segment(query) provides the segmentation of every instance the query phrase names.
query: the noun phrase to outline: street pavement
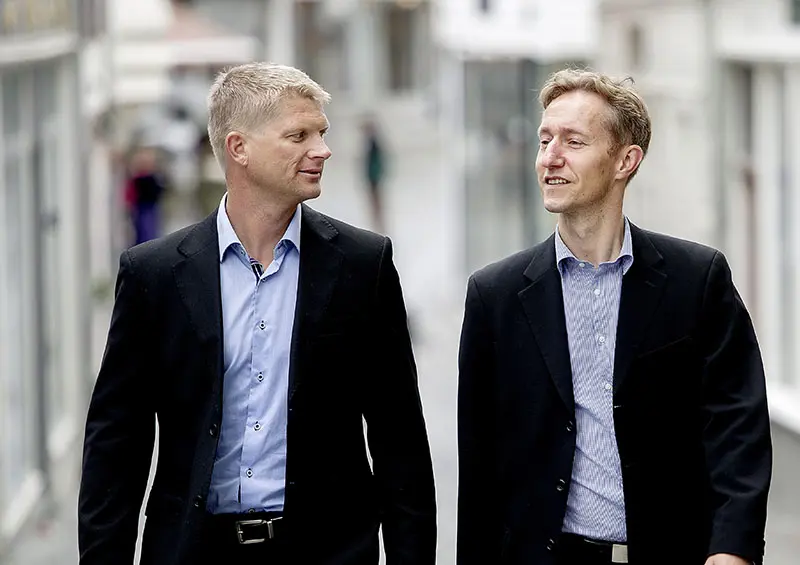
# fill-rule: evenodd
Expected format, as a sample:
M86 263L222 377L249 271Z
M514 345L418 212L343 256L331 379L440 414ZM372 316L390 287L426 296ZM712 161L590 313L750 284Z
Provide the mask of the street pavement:
M393 239L396 264L401 277L410 318L421 392L433 454L437 486L439 525L438 564L447 565L455 562L456 500L456 408L458 336L461 320L465 282L462 264L463 253L461 213L462 209L451 147L453 143L419 119L411 120L401 108L385 125L391 152L390 177L386 187L387 234ZM311 205L319 210L359 226L370 228L372 224L358 168L358 134L349 111L332 107L329 113L332 125L329 141L334 154L326 167L323 182L323 195ZM775 465L767 540L767 565L796 565L800 560L800 486L796 477L800 468L800 440L797 435L775 428ZM10 555L0 558L0 565L73 565L77 563L75 507L79 448L75 447L75 458L58 478L58 505L53 513L26 529ZM108 324L107 313L98 317L98 335L103 336ZM672 541L680 538L679 524L675 532L664 533Z

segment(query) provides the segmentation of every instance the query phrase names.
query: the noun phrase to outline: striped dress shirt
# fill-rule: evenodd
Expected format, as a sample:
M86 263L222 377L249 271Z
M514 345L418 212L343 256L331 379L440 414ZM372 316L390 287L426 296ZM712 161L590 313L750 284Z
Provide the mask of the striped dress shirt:
M627 541L622 475L613 419L613 371L615 355L616 335L623 277L633 263L630 227L626 217L621 253L615 261L603 263L596 268L590 263L578 260L563 242L557 229L555 235L556 259L561 278L574 394L577 435L572 474L563 526L563 531L591 538L619 542Z

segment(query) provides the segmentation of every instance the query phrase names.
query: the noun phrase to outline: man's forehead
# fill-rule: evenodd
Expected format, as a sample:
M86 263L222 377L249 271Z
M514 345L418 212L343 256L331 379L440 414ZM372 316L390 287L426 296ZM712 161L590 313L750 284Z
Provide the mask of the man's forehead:
M279 115L279 120L285 123L290 122L296 122L301 121L305 123L317 125L324 127L329 127L329 121L326 114L320 106L312 104L313 105L297 105L285 107Z
M564 132L585 133L597 126L602 126L603 120L606 116L607 107L602 103L602 99L596 100L589 96L581 97L572 97L566 98L568 94L554 100L543 112L540 129L551 131L556 130Z

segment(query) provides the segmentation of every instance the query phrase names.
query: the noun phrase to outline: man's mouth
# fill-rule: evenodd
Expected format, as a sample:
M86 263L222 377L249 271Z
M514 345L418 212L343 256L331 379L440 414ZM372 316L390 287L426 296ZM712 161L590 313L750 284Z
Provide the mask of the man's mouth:
M301 174L312 177L317 178L321 177L322 171L322 169L305 169L300 171Z
M545 180L545 184L550 185L562 185L567 184L570 182L560 177L546 177Z

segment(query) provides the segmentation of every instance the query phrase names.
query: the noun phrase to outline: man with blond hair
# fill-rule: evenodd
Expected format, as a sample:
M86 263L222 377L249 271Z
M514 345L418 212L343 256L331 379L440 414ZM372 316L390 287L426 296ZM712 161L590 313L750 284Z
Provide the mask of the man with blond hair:
M627 82L589 71L563 70L550 77L539 95L543 107L536 169L545 208L559 217L555 233L544 242L476 272L469 280L459 362L459 466L458 565L608 565L612 563L702 565L742 565L763 560L767 496L771 473L771 442L762 361L749 315L732 282L725 256L712 248L639 229L623 215L624 194L647 152L652 127L644 101Z
M382 529L387 564L434 564L436 540L435 498L432 466L399 278L393 264L391 240L325 216L302 203L319 195L324 164L331 154L324 138L329 126L323 107L331 97L297 68L253 62L219 74L208 98L210 144L225 174L227 191L216 211L200 223L122 253L107 347L88 410L79 505L79 542L81 565L133 563L139 512L145 492L158 419L157 468L147 503L140 562L146 565L231 563L373 565L379 562L378 531Z

